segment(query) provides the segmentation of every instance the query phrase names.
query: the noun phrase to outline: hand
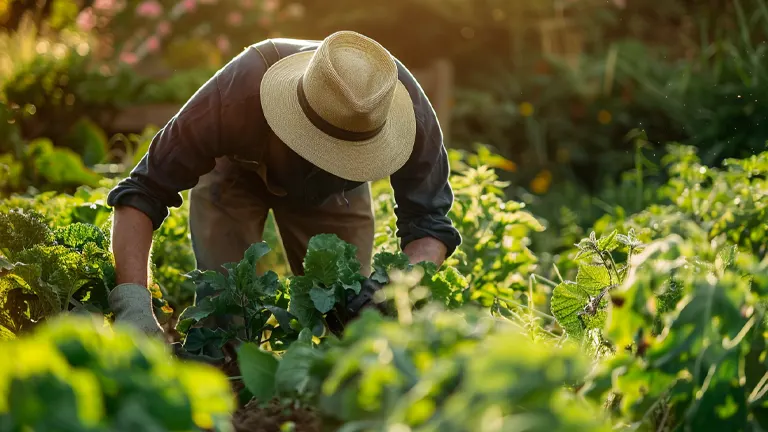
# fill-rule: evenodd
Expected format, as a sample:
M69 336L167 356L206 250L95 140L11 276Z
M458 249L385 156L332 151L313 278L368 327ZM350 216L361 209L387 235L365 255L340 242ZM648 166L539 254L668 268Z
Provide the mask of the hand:
M155 336L163 335L163 330L157 321L153 313L152 298L148 289L142 285L126 283L119 285L113 289L108 298L110 308L115 312L115 324L126 324L131 325L148 335Z
M447 248L441 241L431 237L425 237L413 241L406 245L403 251L403 253L409 257L411 264L416 264L427 261L432 262L438 267L440 267L446 258Z

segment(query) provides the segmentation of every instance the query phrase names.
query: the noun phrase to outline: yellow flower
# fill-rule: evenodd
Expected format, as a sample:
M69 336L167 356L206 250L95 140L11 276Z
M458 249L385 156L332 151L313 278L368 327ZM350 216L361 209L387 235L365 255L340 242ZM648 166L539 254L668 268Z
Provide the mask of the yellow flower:
M604 125L608 124L612 121L612 117L611 113L605 110L600 110L597 117L599 122Z
M534 108L532 104L528 102L524 102L519 105L519 110L521 115L525 117L529 117L533 115L534 111Z
M552 179L552 175L550 171L545 169L538 173L534 179L530 182L530 187L533 192L537 194L542 194L546 193L549 189L551 185Z

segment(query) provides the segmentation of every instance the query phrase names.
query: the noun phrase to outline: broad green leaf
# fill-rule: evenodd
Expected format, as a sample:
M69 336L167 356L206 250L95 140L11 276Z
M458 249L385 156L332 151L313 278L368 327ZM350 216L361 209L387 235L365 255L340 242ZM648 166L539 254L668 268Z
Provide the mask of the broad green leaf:
M308 328L315 329L318 322L322 322L322 314L316 309L313 301L310 296L310 292L314 285L309 277L303 276L299 276L291 278L289 286L290 303L288 309L289 313L296 317L303 328ZM315 336L320 336L316 332Z
M611 277L606 267L599 265L581 265L578 270L576 282L582 290L586 291L589 295L596 296L605 288L610 286L612 282Z
M278 322L281 328L282 328L287 332L294 332L290 325L290 322L292 318L290 314L287 310L283 308L278 306L266 305L265 308L270 311L274 315Z
M179 321L190 320L197 322L209 317L216 310L216 306L210 297L203 298L198 304L186 308L179 317Z
M591 315L586 313L582 314L586 305L590 302L590 295L578 285L572 282L564 282L554 288L551 303L551 312L561 327L565 329L569 336L580 340L586 331L593 329L601 329L604 325L606 318L605 306L607 305L607 299L603 298L595 315Z
M251 245L246 251L244 255L244 260L250 264L255 270L256 262L270 252L270 248L266 242L259 242Z
M194 270L186 275L186 277L190 278L197 284L204 284L214 291L225 291L229 286L229 281L226 275L220 272L211 270L202 271L198 270Z
M201 353L216 358L222 358L223 354L219 350L226 341L227 335L219 329L215 331L208 328L193 328L188 331L183 344L184 349L191 353Z
M310 296L317 310L324 314L330 311L335 306L336 302L336 290L333 288L325 289L318 287L313 287L310 291Z
M339 280L339 271L338 262L342 259L337 250L331 249L326 250L317 250L308 252L304 261L304 272L307 277L313 278L327 287L331 286Z
M355 282L360 282L366 279L359 273L361 269L361 265L356 256L357 248L353 244L345 243L343 257L339 264L339 281L342 285L349 286L354 286Z
M317 350L308 345L293 343L285 353L282 358L276 372L275 379L277 392L283 396L303 393L311 378L310 372L314 362L322 358L322 354Z
M257 345L250 343L245 343L238 350L238 364L246 387L260 402L267 402L275 395L276 385L275 381L278 368L278 361L271 353L261 350Z
M721 351L726 338L732 340L744 327L747 321L740 311L740 305L744 304L746 289L735 289L745 283L735 275L730 273L718 280L705 280L701 279L691 283L692 292L682 300L684 305L677 316L669 324L665 337L649 352L648 357L653 366L671 371L676 371L692 367L697 358L690 353L700 353L709 346L713 351L708 357L714 356L716 351Z
M268 271L257 279L256 292L260 294L263 297L274 297L277 293L280 288L280 284L278 275L272 271Z
M307 344L311 346L313 339L313 335L311 330L306 328L301 330L297 339L297 342Z
M356 247L341 240L338 236L331 234L322 234L313 237L309 243L307 253L304 259L304 274L329 288L336 283L343 285L351 286L357 281L365 279L359 274L360 264L356 257Z
M359 294L362 288L362 285L360 281L356 281L351 284L344 284L343 287L345 290L349 290L354 292L355 294Z

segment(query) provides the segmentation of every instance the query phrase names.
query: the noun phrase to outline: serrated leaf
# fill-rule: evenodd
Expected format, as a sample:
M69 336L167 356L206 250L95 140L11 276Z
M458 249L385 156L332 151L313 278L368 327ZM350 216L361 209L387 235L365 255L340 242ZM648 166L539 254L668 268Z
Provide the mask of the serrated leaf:
M619 243L616 237L619 231L615 230L609 234L600 238L597 243L598 248L603 251L612 251L618 247Z
M373 274L371 275L371 279L381 284L389 284L389 279L388 274L392 269L407 270L411 267L409 257L402 253L380 252L373 256Z
M579 315L590 301L590 296L581 286L572 282L565 282L558 285L554 288L551 303L551 311L560 326L564 328L568 335L576 339L581 339L586 330L601 328L605 325L606 315L604 308L607 302L604 297L599 308L595 315L583 314Z
M734 261L737 251L737 245L730 245L721 249L718 253L716 257L714 265L718 275L722 275Z
M53 232L55 242L59 245L82 252L87 244L92 243L101 249L109 249L109 239L101 229L93 225L82 223L75 223L58 228Z
M599 294L603 289L611 285L612 280L607 268L601 265L581 265L579 267L575 283L590 295L595 296Z
M310 291L310 296L313 302L316 309L320 312L324 314L330 311L335 306L336 302L336 290L333 288L325 289L318 287L313 287Z
M275 379L279 363L277 359L271 354L260 349L256 344L246 343L241 346L238 350L238 363L244 384L254 397L263 402L270 400L275 395L276 387L276 383Z
M458 294L468 287L469 284L466 278L462 275L454 267L447 267L445 270L437 274L429 275L429 272L425 272L425 276L421 283L429 288L433 299L450 308L458 307L462 304L458 299Z

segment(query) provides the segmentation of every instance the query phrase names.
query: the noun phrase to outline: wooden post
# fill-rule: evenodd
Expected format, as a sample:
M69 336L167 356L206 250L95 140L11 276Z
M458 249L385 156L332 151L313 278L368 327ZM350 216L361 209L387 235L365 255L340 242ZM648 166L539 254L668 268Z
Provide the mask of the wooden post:
M412 73L423 89L430 101L437 115L444 138L446 144L450 141L450 126L453 100L454 76L454 71L452 63L444 59L439 59L427 68L414 70Z

